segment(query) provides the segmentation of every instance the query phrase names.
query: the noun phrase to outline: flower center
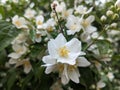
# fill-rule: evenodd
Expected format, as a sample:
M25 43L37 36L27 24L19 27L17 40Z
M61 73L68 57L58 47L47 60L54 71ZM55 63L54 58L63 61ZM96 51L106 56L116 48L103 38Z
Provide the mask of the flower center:
M21 26L21 25L20 21L16 21L15 23L17 26Z
M42 25L43 24L40 20L39 22L38 20L37 25Z
M74 30L78 27L74 24L72 25L71 25L70 29L73 30Z
M85 20L83 20L81 24L82 24L83 27L85 27L89 26L89 22L88 22Z
M69 50L68 50L66 46L59 48L59 55L62 57L68 57Z

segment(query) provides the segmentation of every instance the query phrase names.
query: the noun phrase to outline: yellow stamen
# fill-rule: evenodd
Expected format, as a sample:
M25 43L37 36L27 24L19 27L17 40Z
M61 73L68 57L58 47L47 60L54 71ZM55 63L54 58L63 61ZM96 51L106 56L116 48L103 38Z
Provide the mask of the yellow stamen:
M59 48L59 55L62 57L68 57L69 51L66 46Z

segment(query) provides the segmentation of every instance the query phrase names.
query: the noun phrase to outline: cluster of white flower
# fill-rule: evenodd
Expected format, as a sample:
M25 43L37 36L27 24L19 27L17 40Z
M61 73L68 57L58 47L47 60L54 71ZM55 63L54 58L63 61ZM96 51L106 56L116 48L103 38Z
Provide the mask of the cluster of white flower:
M26 9L24 15L22 16L15 15L12 19L12 23L16 26L16 28L23 30L15 39L11 44L12 44L12 46L13 52L8 55L9 58L10 56L9 64L16 64L15 67L17 67L23 65L24 67L24 71L25 73L29 73L32 69L32 65L30 62L30 58L25 56L29 51L29 42L33 44L40 44L42 43L45 47L47 46L46 54L47 55L42 57L42 62L45 64L40 67L46 67L45 72L47 74L52 73L50 72L58 73L61 80L62 84L66 85L71 80L76 83L80 83L79 79L81 75L80 76L79 68L82 67L86 67L91 66L91 67L95 66L100 73L102 70L102 66L101 62L106 62L111 60L111 53L110 55L105 53L104 55L101 55L97 44L94 43L94 41L99 40L105 40L104 36L102 36L99 32L100 30L98 31L96 26L93 24L96 19L96 17L92 14L91 14L94 7L90 7L90 8L87 7L82 5L78 5L78 6L75 4L74 8L70 8L68 9L66 4L62 1L60 2L56 0L51 4L52 11L50 14L51 18L46 18L44 12L42 11L36 11L30 7ZM113 16L114 14L112 10L108 10L105 15L101 16L100 20L104 23L107 19L109 17ZM112 30L110 31L106 31L108 35L109 38L106 39L112 42L115 40L112 40L111 35L116 34L120 34L117 32L112 32ZM105 87L106 84L102 81L102 77L101 79L96 85L97 89ZM89 60L86 54L89 52L95 55L94 56L96 60ZM108 73L107 76L108 77L110 81L112 81L114 77L113 73ZM117 27L117 23L112 23L109 27L109 28L105 26L108 30L111 26L113 28ZM117 1L115 5L120 8L120 1L118 0ZM84 43L89 47L84 47L85 49L84 51L82 43ZM32 39L34 40L30 40L30 34L32 29ZM81 2L84 0L78 0ZM58 85L60 89L62 87ZM55 36L52 34L56 33ZM76 4L77 0L75 0ZM102 29L104 29L103 26ZM63 23L65 24L60 24Z

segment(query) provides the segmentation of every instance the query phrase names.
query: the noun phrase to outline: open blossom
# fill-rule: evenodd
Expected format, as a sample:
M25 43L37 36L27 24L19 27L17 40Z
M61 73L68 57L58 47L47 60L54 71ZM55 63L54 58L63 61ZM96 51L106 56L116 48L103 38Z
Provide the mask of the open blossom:
M79 6L75 8L75 13L83 14L81 15L87 14L91 12L93 8L91 7L90 9L86 9L88 8L82 5L79 5Z
M21 29L19 28L27 28L27 24L26 26L27 23L26 21L23 17L19 17L18 15L16 15L12 18L12 22L17 28Z
M62 12L63 10L66 6L64 2L59 3L57 0L53 1L53 3L51 4L51 8L56 10L56 12Z
M31 66L30 62L28 58L26 59L20 60L22 59L12 59L12 58L9 60L9 64L15 64L15 67L19 67L19 66L23 65L24 69L24 71L26 74L30 72L32 68L32 64Z
M78 39L74 38L68 42L66 41L65 37L61 34L60 34L55 38L57 39L51 39L48 43L48 49L49 55L43 57L43 59L42 59L45 64L46 65L42 65L47 67L45 71L46 74L48 74L55 71L58 71L60 74L61 79L63 84L67 84L68 83L70 79L75 82L78 83L79 83L79 79L80 75L77 67L82 66L80 67L85 67L90 65L90 64L84 57L80 57L78 56L85 55L85 53L81 51L81 43Z
M81 39L84 41L86 41L90 39L90 35L98 29L90 24L95 20L95 17L92 15L90 16L89 17L85 19L81 18L80 21L83 31L82 36L81 34Z
M42 29L43 27L44 18L41 14L40 16L37 16L36 19L36 24L38 29Z
M67 31L68 35L74 35L75 33L80 31L82 27L81 26L79 21L79 17L75 17L74 15L70 15L67 19L67 22L65 26L69 29Z
M26 54L27 48L25 45L15 44L13 44L12 49L13 47L14 52L11 53L7 56L15 59L16 59L20 58L25 52Z
M35 14L36 16L36 11L30 8L29 8L25 10L25 12L24 16L29 19L34 18Z

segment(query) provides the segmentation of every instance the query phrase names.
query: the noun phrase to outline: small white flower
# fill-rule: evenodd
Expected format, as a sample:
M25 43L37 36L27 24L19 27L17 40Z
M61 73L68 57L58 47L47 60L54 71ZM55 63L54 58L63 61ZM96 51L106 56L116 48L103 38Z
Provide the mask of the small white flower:
M26 54L27 48L25 45L14 44L12 47L14 51L14 52L11 53L7 56L12 58L14 59L17 59L21 57L25 52Z
M22 65L24 66L24 71L26 74L30 72L32 68L32 67L28 58L26 59L21 60L19 59L11 59L9 60L9 64L15 64L15 67L18 67Z
M36 19L36 24L38 29L42 29L43 27L44 18L41 14L40 16L37 16Z
M36 11L30 8L29 8L25 10L25 12L24 16L29 19L34 18L35 14L36 16Z
M114 78L114 74L112 72L108 72L107 76L111 82Z
M53 18L49 18L51 19L48 19L46 23L44 23L44 30L45 28L48 32L53 31L54 27L56 24L55 20Z
M91 38L90 35L98 29L90 24L95 20L95 17L92 15L90 16L89 17L85 19L81 18L80 22L83 30L83 32L81 36L81 38L83 41L87 41Z
M92 11L93 7L91 7L88 11L87 7L83 6L84 5L80 5L76 8L75 9L75 13L78 13L83 15L86 14L90 13Z
M66 8L66 6L64 2L59 3L57 0L53 1L53 3L51 4L51 8L56 10L56 12L60 13L61 12L65 9L63 8Z
M27 28L27 24L26 26L27 23L26 21L23 17L19 17L18 15L16 15L12 18L12 22L17 28L21 29L19 28Z
M68 35L74 35L75 33L80 31L81 30L81 26L79 20L79 18L74 16L75 15L71 15L67 18L67 22L65 26L69 29L67 31Z
M60 74L61 80L63 84L67 84L69 81L70 80L75 81L73 82L79 83L79 79L80 75L78 70L77 67L85 67L90 65L90 64L84 57L80 57L78 56L85 55L85 53L81 51L81 43L78 39L74 38L68 42L66 41L65 37L61 34L60 34L55 38L57 39L51 39L48 43L48 49L49 55L43 57L43 59L42 59L45 64L46 65L42 65L47 67L45 71L46 74L48 74L52 72L53 71L58 71Z
M97 90L101 89L99 88L104 88L106 85L101 79L97 84Z

